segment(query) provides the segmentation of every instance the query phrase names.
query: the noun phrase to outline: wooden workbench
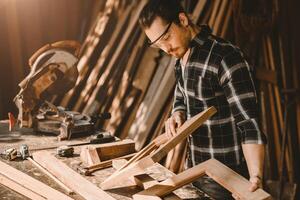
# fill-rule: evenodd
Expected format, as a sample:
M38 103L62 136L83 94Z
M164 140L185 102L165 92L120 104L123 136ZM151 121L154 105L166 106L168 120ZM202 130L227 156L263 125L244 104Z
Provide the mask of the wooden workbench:
M10 147L18 148L22 144L27 144L29 148L33 148L58 144L56 137L52 135L46 134L36 133L31 129L16 129L11 132L8 131L8 125L7 121L0 121L0 152ZM37 168L30 162L26 160L8 161L2 159L0 160L31 176L62 192L65 192L55 182ZM117 199L128 200L132 199L132 195L140 191L137 187L128 185L128 187L119 188L106 191L112 196ZM190 185L189 185L175 191L177 195L184 199L200 199L205 195ZM147 174L159 181L164 180L172 175L172 173L164 168L159 164L157 164L147 169ZM87 179L98 186L102 182L115 171L113 168L105 168L107 169L100 170L94 173L93 176L86 176ZM25 197L1 185L0 186L0 199L9 199L20 200L26 199ZM76 168L80 163L80 158L79 156L81 147L75 147L75 156L71 158L63 158L62 160L72 168ZM85 138L79 138L75 139L72 139L72 142L81 142L85 141ZM84 199L78 195L71 195L71 197L77 200ZM64 141L59 144L66 144L71 141ZM54 152L56 150L50 150Z

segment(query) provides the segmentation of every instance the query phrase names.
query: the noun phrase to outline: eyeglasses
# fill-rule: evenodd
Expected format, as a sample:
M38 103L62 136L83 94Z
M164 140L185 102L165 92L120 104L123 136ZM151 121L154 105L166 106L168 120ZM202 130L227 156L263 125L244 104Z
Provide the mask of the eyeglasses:
M172 24L172 22L170 22L165 30L157 39L152 42L148 39L148 45L151 47L156 48L160 48L161 45L157 44L157 42L167 34Z

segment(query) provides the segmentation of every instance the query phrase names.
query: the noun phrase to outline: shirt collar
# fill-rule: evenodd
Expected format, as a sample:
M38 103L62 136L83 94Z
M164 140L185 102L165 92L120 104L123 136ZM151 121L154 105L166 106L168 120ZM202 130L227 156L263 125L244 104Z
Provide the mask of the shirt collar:
M195 45L200 45L202 46L211 34L212 32L211 28L207 25L200 25L200 32L191 40L190 45L192 48Z
M201 45L200 46L204 45L205 42L212 33L212 32L211 28L207 25L200 25L200 30L198 34L191 40L189 45L191 46L189 47L193 47L199 45L197 46ZM175 68L177 65L177 69L180 65L180 59L177 59L176 61Z

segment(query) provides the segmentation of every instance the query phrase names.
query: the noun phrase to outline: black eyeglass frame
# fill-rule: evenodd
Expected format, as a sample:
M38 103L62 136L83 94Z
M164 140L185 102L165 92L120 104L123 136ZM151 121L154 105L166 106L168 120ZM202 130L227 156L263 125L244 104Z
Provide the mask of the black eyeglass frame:
M164 32L155 40L152 42L148 39L148 45L151 46L157 42L159 40L165 35L166 35L170 28L173 22L171 21L168 25Z

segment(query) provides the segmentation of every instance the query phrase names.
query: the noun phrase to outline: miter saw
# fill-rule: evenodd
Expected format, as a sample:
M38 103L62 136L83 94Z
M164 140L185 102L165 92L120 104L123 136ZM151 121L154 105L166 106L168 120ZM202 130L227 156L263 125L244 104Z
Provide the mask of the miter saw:
M25 127L32 128L37 131L57 134L60 140L66 139L70 139L74 133L81 133L94 131L95 120L100 119L98 118L105 119L110 118L110 114L103 114L96 117L92 117L73 111L68 111L62 107L58 107L49 102L55 96L66 94L70 89L74 87L78 76L78 72L77 65L80 47L79 43L75 41L61 41L55 43L46 45L37 51L29 60L29 66L32 68L29 74L19 85L21 89L14 99L19 111L18 118L18 123L20 127Z

